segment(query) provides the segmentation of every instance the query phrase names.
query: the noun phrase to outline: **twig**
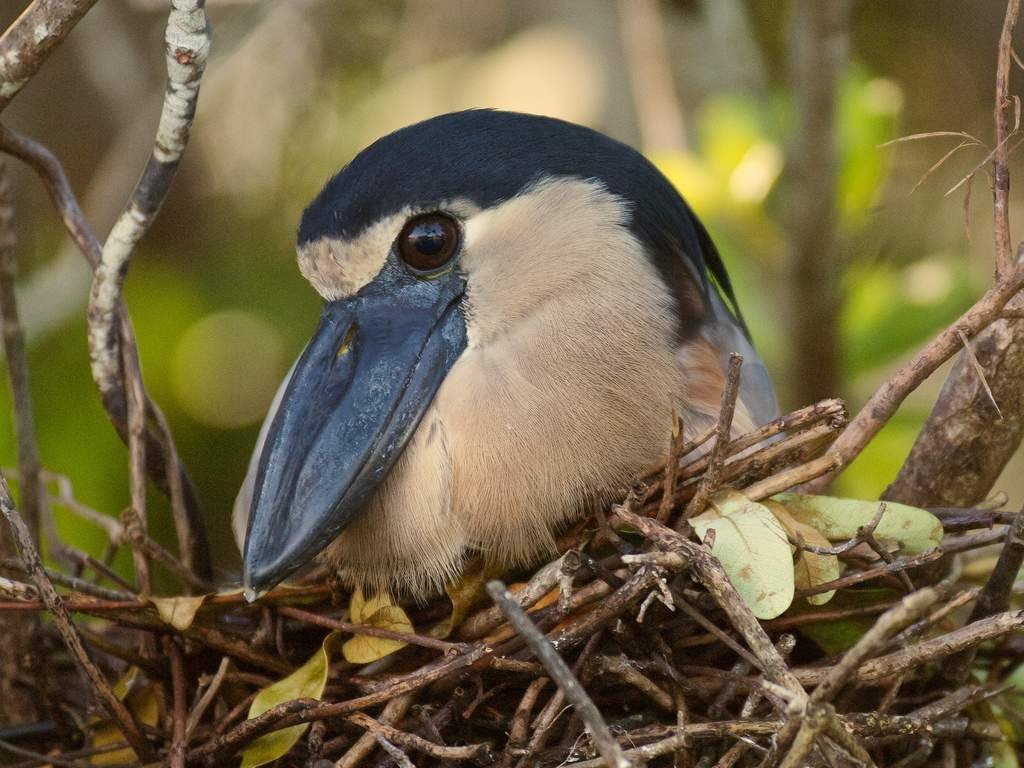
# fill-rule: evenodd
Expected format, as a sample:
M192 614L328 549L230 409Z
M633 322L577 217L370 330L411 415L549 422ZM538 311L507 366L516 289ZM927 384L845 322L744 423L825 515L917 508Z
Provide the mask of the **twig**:
M686 507L677 527L687 525L687 520L702 511L707 504L709 498L719 485L722 469L731 435L732 423L739 391L740 377L743 357L736 353L730 353L726 381L722 394L715 441L709 456L708 466L698 486L695 494Z
M194 485L177 456L174 442L160 409L147 397L147 412L156 423L157 429L147 431L147 454L150 458L149 471L157 485L171 498L181 550L186 561L200 576L209 576L210 568L205 531ZM84 216L60 163L48 149L0 124L0 150L19 158L35 170L42 180L69 234L94 270L100 265L102 246ZM125 395L119 384L117 389L101 399L111 421L118 433L127 444L128 436ZM137 356L133 329L121 302L118 307L119 331L124 349ZM168 468L177 470L177 476L167 477Z
M230 667L231 659L227 656L223 656L216 672L194 708L189 712L186 724L184 740L187 746L193 732L209 706L214 700L219 692L226 674Z
M378 743L377 732L369 730L357 739L335 763L335 768L355 768L372 753ZM411 693L394 698L386 704L379 716L382 725L389 725L402 719L414 701L414 697ZM329 742L324 748L324 752L329 752L332 746Z
M97 0L35 0L21 14L0 38L0 113L36 73L52 52L66 37L78 22L89 10Z
M131 600L133 595L127 593L102 587L80 578L68 575L47 567L45 571L48 578L53 582L85 594L104 600L116 601ZM0 561L0 567L16 569L20 571L25 571L24 565L18 560L12 558ZM27 599L35 599L34 593L32 597Z
M970 341L960 331L959 336L963 345L964 352L968 359L972 368L978 377L980 383L996 413L999 419L1002 420L1003 416L1002 412L998 404L988 383L984 369L978 360L975 354Z
M143 484L145 412L145 397L135 349L123 344L119 327L122 288L133 251L153 222L167 194L188 140L201 79L209 52L210 36L202 0L172 0L165 36L168 83L153 151L125 209L112 228L104 244L100 262L95 269L88 307L89 349L93 376L104 402L120 399L123 372L129 415L129 446L132 458L133 507L141 513L139 487ZM175 514L175 522L185 564L192 567L191 554L196 548L194 527Z
M664 523L668 521L672 511L683 438L683 423L673 408L672 419L672 426L669 453L665 465L665 469L662 484L662 498L656 518L659 522Z
M907 395L962 347L961 334L969 339L997 319L1005 304L1024 287L1024 271L1019 258L1014 261L1018 266L1010 270L953 324L944 330L909 361L900 367L871 397L831 448L829 454L837 463L837 468L848 465L894 414ZM810 486L810 490L819 490L825 487L835 473L831 472L816 479ZM1024 251L1018 248L1018 257L1024 255Z
M357 726L398 745L421 752L435 758L454 761L487 759L491 747L485 743L451 747L437 744L414 734L401 731L360 712L349 716L347 720Z
M15 281L17 273L16 238L14 223L14 200L8 164L0 157L0 324L13 401L15 428L17 443L21 511L34 539L38 543L45 495L40 476L41 464L37 445L24 332L20 322L15 291ZM0 62L2 62L3 40L0 38Z
M137 358L122 350L123 359L122 366L125 372L128 421L128 436L131 504L123 513L125 527L133 544L147 536L146 459L145 428L145 395ZM143 595L151 595L152 587L149 558L143 549L133 545L132 552L137 582Z
M417 768L411 760L405 752L382 735L376 732L374 739L392 758L399 768Z
M897 559L890 563L885 563L860 571L853 572L828 582L824 582L807 588L797 589L795 593L796 597L804 597L829 591L841 589L890 574L894 574L914 568L938 560L950 550L942 548L936 548L915 556Z
M522 750L526 746L531 713L541 692L550 681L549 677L541 676L532 681L524 693L514 712L509 729L509 735L506 746L497 764L501 768L507 768L512 764L514 752Z
M792 673L764 630L733 586L721 566L705 547L699 546L655 521L635 514L620 506L615 509L615 517L643 533L651 542L664 549L678 552L730 618L760 662L760 666L773 682L783 687L797 703L805 697L802 686Z
M39 593L52 615L56 626L69 650L90 681L99 701L114 719L132 748L144 763L153 759L152 752L128 709L115 695L103 675L89 658L61 598L45 574L39 554L26 527L14 505L5 479L0 475L0 510L7 521L20 556L33 580Z
M281 704L256 717L247 720L188 753L188 761L210 759L214 761L226 754L230 754L267 732L313 720L344 716L388 701L409 691L418 690L459 670L466 668L487 657L491 651L484 647L477 647L470 653L419 668L412 674L395 678L382 685L372 693L359 697L339 702L325 703L310 699L300 699Z
M441 651L449 655L470 651L470 645L450 642L431 637L342 621L296 608L281 606L276 611L281 615L311 624L348 633L395 640Z
M589 667L596 674L606 674L616 677L622 682L636 689L662 710L675 713L675 704L672 695L659 686L641 672L628 658L623 655L613 657L606 655L596 655L591 658Z
M1007 118L1007 109L1011 103L1009 96L1009 84L1012 55L1012 37L1019 13L1019 0L1008 0L1004 21L999 41L996 74L994 117L996 147L993 154L993 227L996 279L1000 280L1014 270L1009 218L1009 190L1010 182L1006 144L1011 131Z
M727 458L732 458L783 433L797 433L826 423L832 431L839 432L847 422L848 416L845 403L840 400L831 399L822 401L798 410L777 419L731 441L727 449ZM699 476L707 470L710 456L705 455L686 465L682 468L688 476ZM750 453L746 455L752 459L758 453Z
M834 452L835 445L832 449L819 458L776 474L754 483L743 490L744 494L753 501L758 501L803 484L820 481L826 476L842 467L842 458Z
M173 704L171 745L169 754L170 768L185 768L185 756L187 725L186 682L182 650L173 638L166 636L162 639L164 648L170 659Z
M598 749L608 764L617 768L628 768L631 764L612 735L600 712L556 650L538 629L500 581L492 581L487 586L488 594L545 667L552 678L586 724Z
M995 565L987 581L980 591L967 623L967 625L1006 610L1009 606L1010 597L1019 572L1024 561L1024 509L1016 517L1008 530L1006 540ZM968 675L976 653L972 649L952 659L947 663L944 673L949 679L962 684Z
M4 577L0 577L0 595L13 598L19 600L35 600L38 594L36 589L30 585L25 583L12 580Z
M932 588L926 588L906 596L895 606L882 615L829 672L821 683L810 695L810 702L821 703L832 701L846 683L855 673L869 655L880 651L891 636L915 620L940 598L940 592Z
M863 543L866 536L873 535L886 511L886 504L882 502L871 521L867 525L859 527L854 536L845 542L828 547L807 544L801 537L787 536L792 544L802 550L821 555L842 555Z

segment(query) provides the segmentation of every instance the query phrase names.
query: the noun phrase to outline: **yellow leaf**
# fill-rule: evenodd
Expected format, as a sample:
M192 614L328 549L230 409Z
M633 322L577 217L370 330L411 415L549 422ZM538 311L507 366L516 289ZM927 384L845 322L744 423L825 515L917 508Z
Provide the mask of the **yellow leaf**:
M795 588L806 589L837 579L841 574L841 567L837 556L816 553L798 548L794 564ZM776 517L792 538L801 540L809 545L828 548L830 543L823 534L813 527L797 520L778 502L767 500L762 502ZM835 594L835 589L809 596L805 599L813 605L823 605L829 602Z
M380 594L368 600L364 599L361 589L356 588L350 602L350 621L356 624L399 632L414 633L414 628L403 608L393 604L387 594ZM378 660L405 647L407 643L398 640L360 635L355 635L342 645L342 654L346 660L355 664L367 664Z
M792 602L794 594L794 575L790 546L780 523L768 509L733 490L726 490L715 493L711 498L709 510L691 519L691 523L702 539L707 539L709 530L714 529L715 535L712 552L721 563L734 586L757 618L765 619L774 618L784 612Z
M319 650L304 664L286 677L261 690L253 700L248 713L249 720L282 703L303 698L321 699L325 687L329 669L330 658L338 633L333 631L324 640ZM276 760L286 754L297 742L310 725L300 724L267 733L251 743L242 754L241 768L256 768Z
M150 602L155 606L160 617L164 622L181 631L187 630L191 626L198 610L209 595L201 595L197 596L155 597L149 597Z
M794 518L815 528L825 535L829 540L838 542L848 540L855 536L858 528L869 524L877 514L880 502L791 493L781 493L772 498L781 503ZM925 552L939 546L943 533L942 523L935 516L923 509L893 502L885 502L885 512L873 533L878 540L898 543L904 554L913 555Z
M140 670L136 667L130 667L118 680L113 687L113 691L117 698L123 701L141 725L155 727L159 719L159 704L152 685L147 680L144 684L136 685L142 678ZM105 721L100 718L93 718L90 722L92 729L91 747L98 748L124 742L125 738L119 727L112 721ZM113 751L103 752L92 756L89 762L93 765L110 765L134 763L139 759L131 748L126 747Z

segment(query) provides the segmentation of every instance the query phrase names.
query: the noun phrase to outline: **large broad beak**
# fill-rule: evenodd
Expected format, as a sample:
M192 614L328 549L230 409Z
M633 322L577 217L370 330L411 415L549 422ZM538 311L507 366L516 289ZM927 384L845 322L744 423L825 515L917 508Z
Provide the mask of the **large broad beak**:
M276 585L319 553L359 513L400 454L444 378L466 345L466 329L461 307L464 279L453 272L431 280L418 279L391 264L355 297L326 303L318 328L299 361L273 421L260 460L249 517L244 556L244 585L250 599Z

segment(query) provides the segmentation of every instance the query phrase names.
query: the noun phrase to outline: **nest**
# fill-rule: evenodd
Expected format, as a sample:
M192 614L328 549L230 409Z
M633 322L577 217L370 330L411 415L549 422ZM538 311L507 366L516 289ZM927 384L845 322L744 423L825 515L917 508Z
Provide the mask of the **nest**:
M766 766L974 765L982 757L1021 754L1011 738L1022 723L1006 681L1024 658L1024 612L1008 610L1023 550L1021 519L997 509L933 510L946 532L940 547L911 556L872 545L879 516L829 551L845 563L840 578L798 591L792 608L777 619L758 621L688 522L724 484L760 500L834 468L826 449L847 421L843 403L826 400L730 441L727 418L696 442L674 439L667 462L642 476L624 502L579 525L562 537L560 557L525 575L515 592L492 580L479 601L464 594L407 609L416 633L391 630L386 623L353 624L348 597L336 584L312 582L275 590L254 606L235 593L152 601L86 581L88 561L76 576L41 570L39 562L8 563L3 613L56 610L43 632L49 679L60 687L51 722L4 729L2 747L18 766L165 762L173 766L255 764L278 749L282 766L498 765L504 768L613 765ZM254 708L261 692L299 669L320 669L324 680L318 694ZM347 662L334 641L357 636L405 645L370 665ZM152 541L125 534L126 542L173 569L193 591L202 585L166 552L155 556ZM959 554L1005 544L988 566L961 570ZM80 636L89 674L72 664L57 637ZM818 606L804 598L834 590L836 598ZM3 512L17 523L7 496ZM793 550L813 548L797 538Z

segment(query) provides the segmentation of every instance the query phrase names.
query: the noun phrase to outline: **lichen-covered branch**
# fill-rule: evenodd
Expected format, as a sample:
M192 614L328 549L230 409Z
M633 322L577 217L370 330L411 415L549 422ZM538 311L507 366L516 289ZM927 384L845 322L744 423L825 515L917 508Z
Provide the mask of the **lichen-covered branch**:
M96 2L96 0L34 0L0 38L0 113L31 79L53 51L66 37L78 22Z

